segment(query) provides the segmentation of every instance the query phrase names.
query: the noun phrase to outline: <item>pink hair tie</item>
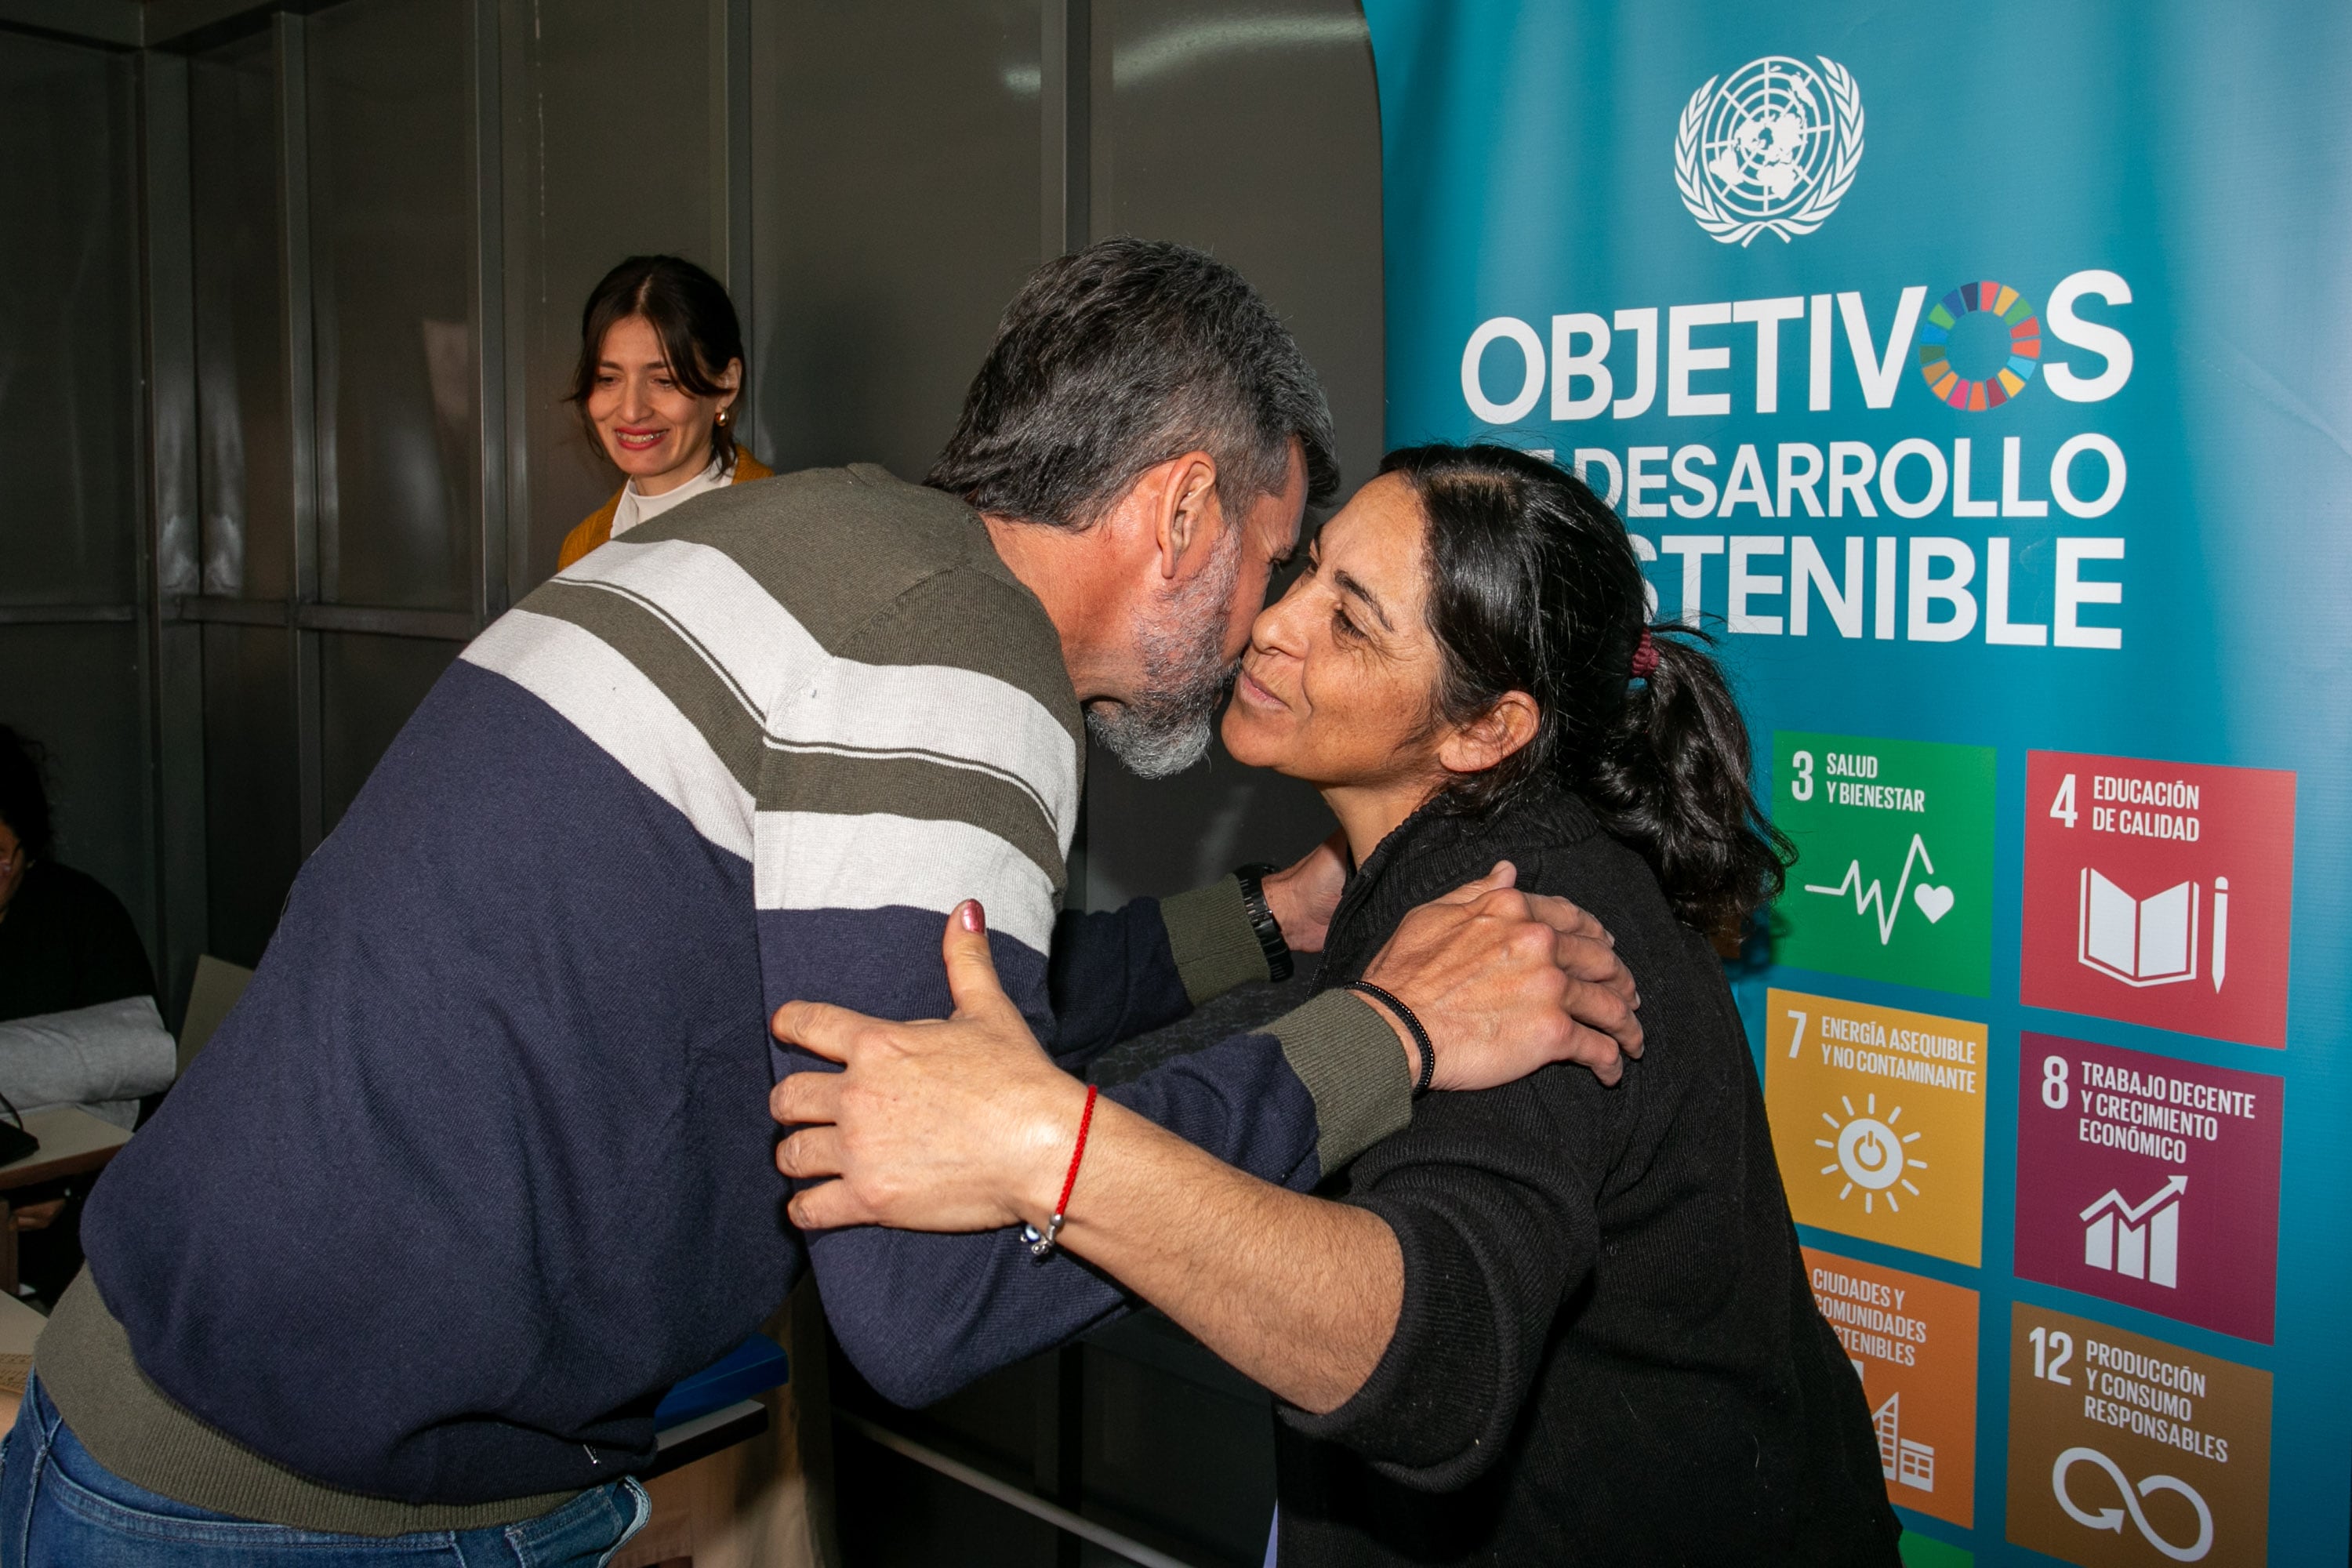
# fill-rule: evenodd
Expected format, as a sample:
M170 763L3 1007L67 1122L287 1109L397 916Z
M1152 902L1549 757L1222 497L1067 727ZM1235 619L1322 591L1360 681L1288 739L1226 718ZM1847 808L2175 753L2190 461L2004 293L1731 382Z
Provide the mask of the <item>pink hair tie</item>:
M1632 658L1630 668L1632 679L1645 679L1652 676L1659 666L1660 658L1657 647L1649 631L1644 628Z

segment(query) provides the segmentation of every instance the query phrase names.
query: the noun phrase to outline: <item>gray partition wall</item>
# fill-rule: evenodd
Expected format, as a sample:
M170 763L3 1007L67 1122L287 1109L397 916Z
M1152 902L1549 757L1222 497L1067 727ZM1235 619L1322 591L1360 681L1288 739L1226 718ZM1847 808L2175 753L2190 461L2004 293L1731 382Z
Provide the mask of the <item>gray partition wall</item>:
M919 477L948 430L1004 302L1040 259L1125 232L1201 244L1241 267L1282 310L1327 379L1351 483L1378 458L1381 371L1378 121L1368 37L1355 0L0 0L0 98L12 110L0 267L0 716L50 743L63 856L101 878L134 911L175 1018L198 953L256 962L304 858L332 827L411 710L468 637L551 571L560 539L617 483L565 402L586 291L630 253L682 253L724 279L743 314L749 353L745 444L780 468L870 459ZM1161 1321L1142 1319L918 1415L883 1407L841 1369L851 1415L1190 1563L1257 1562L1271 1494L1265 1397ZM1218 755L1176 781L1143 785L1096 756L1073 900L1100 906L1300 851L1329 827L1313 795ZM843 1438L844 1543L853 1563L1113 1561L1104 1552L875 1443Z
M120 52L58 38L0 36L0 102L7 105L11 148L0 169L0 719L47 744L59 858L95 875L124 899L153 952L163 933L158 906L152 742L147 689L154 665L144 614L149 573L142 527L147 441L141 405L137 65Z

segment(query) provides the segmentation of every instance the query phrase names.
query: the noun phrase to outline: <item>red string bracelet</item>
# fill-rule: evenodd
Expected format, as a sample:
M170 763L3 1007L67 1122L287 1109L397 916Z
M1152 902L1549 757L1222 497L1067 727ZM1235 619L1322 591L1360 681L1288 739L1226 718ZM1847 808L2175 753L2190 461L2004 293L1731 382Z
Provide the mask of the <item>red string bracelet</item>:
M1048 1225L1041 1237L1033 1226L1024 1226L1025 1238L1029 1240L1034 1258L1042 1259L1052 1252L1062 1226L1086 1148L1093 1112L1098 1093L1098 1086L1089 1084L1075 1148L1063 1187Z

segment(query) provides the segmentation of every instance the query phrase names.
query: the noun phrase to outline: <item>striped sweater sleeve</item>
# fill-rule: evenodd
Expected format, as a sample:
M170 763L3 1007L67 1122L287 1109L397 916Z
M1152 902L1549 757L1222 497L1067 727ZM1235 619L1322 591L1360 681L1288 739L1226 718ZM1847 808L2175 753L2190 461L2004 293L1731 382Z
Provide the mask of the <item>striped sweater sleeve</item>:
M1055 1038L1047 966L1080 795L1079 730L1052 706L1058 648L1024 648L1019 635L1035 615L1012 587L966 567L926 578L792 680L773 706L754 828L757 920L766 1001L819 1000L891 1018L942 1017L952 1009L939 951L947 913L966 897L983 902L999 979L1042 1041ZM1013 1232L939 1236L857 1227L809 1236L810 1258L836 1339L874 1385L903 1404L924 1404L974 1376L1077 1331L1118 1309L1117 1292L1067 1263L1036 1265ZM781 1044L774 1047L777 1074L833 1066ZM985 645L956 635L959 622L989 620L1010 632Z
M968 567L925 579L794 679L773 705L754 831L759 934L767 1003L818 999L898 1019L943 1016L952 1009L939 952L946 914L965 897L983 901L999 977L1042 1041L1057 1040L1049 961L1079 796L1080 732L1049 626L1014 585ZM1118 1288L1064 1257L1036 1261L1015 1232L934 1236L862 1227L810 1236L809 1251L834 1332L863 1373L891 1399L926 1404L976 1376L1068 1338L1125 1306ZM1271 1037L1244 1037L1121 1091L1141 1111L1230 1161L1277 1180L1312 1179L1317 1133L1314 1100ZM1080 945L1171 967L1164 940L1085 942ZM830 1065L779 1045L778 1073ZM1089 1034L1118 1033L1117 1021L1080 1025Z

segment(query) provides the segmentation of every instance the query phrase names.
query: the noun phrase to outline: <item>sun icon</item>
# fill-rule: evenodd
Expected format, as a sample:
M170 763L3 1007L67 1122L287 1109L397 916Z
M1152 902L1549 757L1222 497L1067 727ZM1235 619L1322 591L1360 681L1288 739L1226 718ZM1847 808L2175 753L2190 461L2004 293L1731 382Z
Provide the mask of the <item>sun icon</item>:
M1880 1119L1874 1094L1867 1096L1864 1111L1857 1112L1849 1097L1840 1097L1847 1119L1842 1122L1833 1113L1822 1111L1822 1118L1835 1134L1834 1139L1815 1139L1816 1146L1834 1152L1835 1162L1821 1168L1821 1175L1843 1174L1846 1179L1838 1195L1841 1202L1861 1187L1865 1213L1873 1213L1875 1199L1883 1194L1891 1212L1900 1213L1900 1205L1894 1189L1897 1185L1916 1197L1921 1194L1905 1171L1927 1169L1926 1163L1909 1157L1906 1146L1919 1140L1920 1133L1897 1134L1895 1128L1903 1110L1896 1105Z

